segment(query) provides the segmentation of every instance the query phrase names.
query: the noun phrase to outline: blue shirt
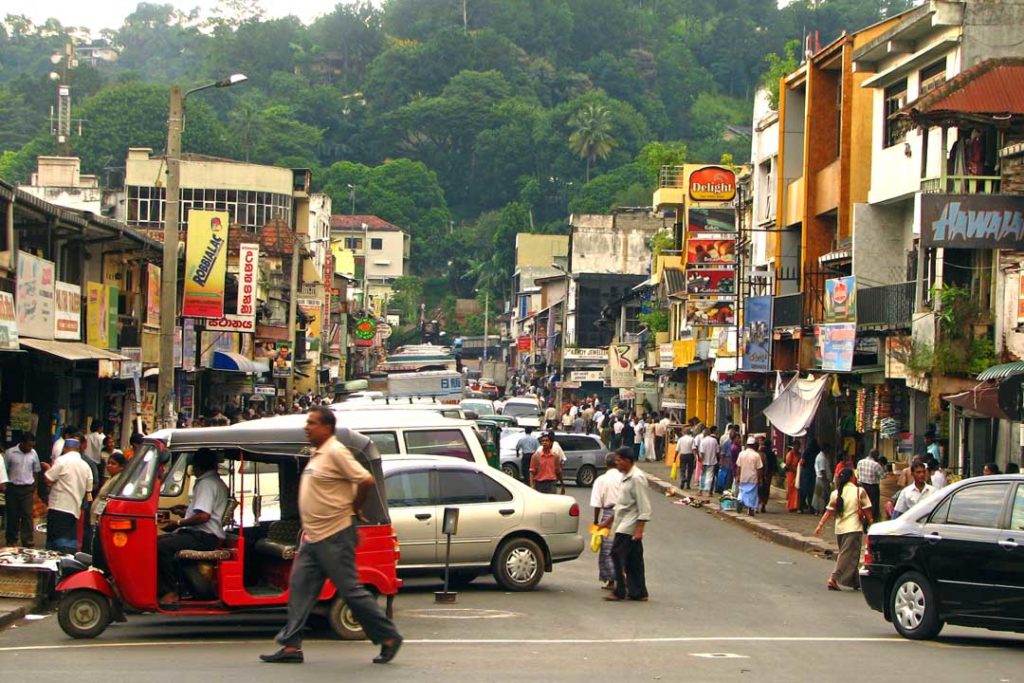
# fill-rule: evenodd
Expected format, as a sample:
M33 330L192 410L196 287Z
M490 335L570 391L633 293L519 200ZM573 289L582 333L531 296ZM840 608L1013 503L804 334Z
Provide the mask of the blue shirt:
M18 444L4 452L4 462L9 483L16 485L30 485L35 483L35 476L41 469L37 453L33 448L27 452L23 452Z

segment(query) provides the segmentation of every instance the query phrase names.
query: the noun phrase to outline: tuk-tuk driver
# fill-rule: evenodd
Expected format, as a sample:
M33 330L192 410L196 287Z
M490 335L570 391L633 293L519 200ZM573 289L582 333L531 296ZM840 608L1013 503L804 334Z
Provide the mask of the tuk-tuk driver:
M204 551L215 550L223 543L226 536L221 522L229 501L229 490L217 473L217 456L211 449L201 448L192 457L192 471L195 478L187 507L180 505L171 508L171 512L181 517L161 523L161 528L166 534L158 538L158 587L161 605L173 605L179 601L178 589L178 567L174 556L178 551L187 549Z

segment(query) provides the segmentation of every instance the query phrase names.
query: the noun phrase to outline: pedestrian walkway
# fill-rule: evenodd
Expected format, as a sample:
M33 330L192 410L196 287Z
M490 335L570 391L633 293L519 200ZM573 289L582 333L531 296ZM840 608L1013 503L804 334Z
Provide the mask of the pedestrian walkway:
M674 482L669 478L670 468L662 462L642 462L637 463L649 477L652 487L664 493L681 499L688 496L698 497L703 501L711 501L700 507L723 519L740 524L755 534L773 542L800 550L831 557L837 548L833 523L827 524L820 538L814 536L814 531L820 519L818 515L791 513L786 510L785 491L773 486L766 513L751 517L744 513L720 510L719 495L699 496L698 489L686 490L678 488L678 477Z

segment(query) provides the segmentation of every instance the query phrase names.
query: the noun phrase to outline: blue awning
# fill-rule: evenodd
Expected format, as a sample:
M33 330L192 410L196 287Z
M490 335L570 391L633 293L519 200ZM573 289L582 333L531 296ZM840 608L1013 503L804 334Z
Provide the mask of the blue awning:
M268 370L266 362L258 364L255 362L238 353L222 351L215 351L213 356L212 369L225 371L251 373L262 373Z

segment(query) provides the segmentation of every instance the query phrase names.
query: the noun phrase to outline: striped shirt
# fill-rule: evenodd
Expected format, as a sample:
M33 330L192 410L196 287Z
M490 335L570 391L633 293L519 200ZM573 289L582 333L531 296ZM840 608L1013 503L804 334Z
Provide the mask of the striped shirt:
M878 484L884 473L882 466L876 461L869 457L865 457L858 462L856 469L857 480L861 484Z

